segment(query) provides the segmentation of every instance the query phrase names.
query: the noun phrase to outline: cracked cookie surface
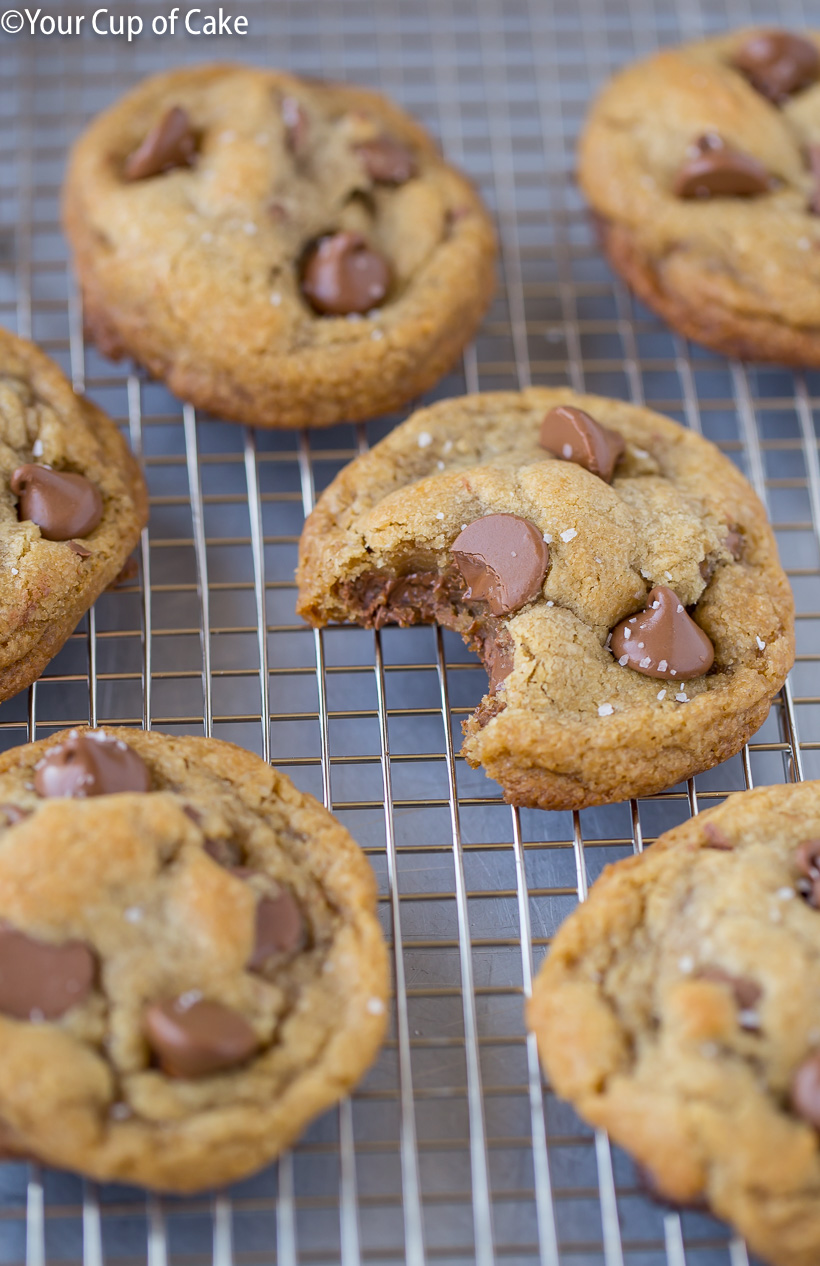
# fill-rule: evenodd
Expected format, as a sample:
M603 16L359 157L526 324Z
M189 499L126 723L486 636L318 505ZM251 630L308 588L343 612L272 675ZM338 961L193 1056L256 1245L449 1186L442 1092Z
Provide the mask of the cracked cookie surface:
M573 1103L587 1122L603 1127L645 1167L651 1189L681 1205L708 1203L714 1212L735 1224L754 1250L776 1266L814 1266L820 1258L820 1079L820 913L817 908L817 866L806 861L807 840L816 859L820 844L820 782L764 788L731 796L725 803L666 833L643 854L608 867L583 903L558 932L535 984L527 1021L537 1037L542 1062L556 1092Z
M314 800L254 755L224 742L110 728L66 733L0 755L0 1142L6 1155L30 1156L101 1179L132 1182L165 1190L189 1191L232 1181L266 1164L297 1137L309 1120L342 1097L373 1060L384 1032L387 985L386 952L375 912L376 884L369 863L344 828Z
M397 407L433 384L448 368L476 329L493 290L495 245L492 225L474 187L443 160L430 136L403 111L376 93L357 86L303 79L281 72L223 64L172 71L148 80L93 121L72 151L64 194L64 219L83 291L85 319L91 336L108 355L132 354L183 399L235 420L268 427L318 426L371 416ZM373 306L360 303L362 278L372 286ZM180 110L191 128L180 145Z
M710 442L653 412L615 401L554 388L489 394L444 401L416 414L336 476L306 523L300 547L298 611L313 625L350 620L372 627L433 621L456 630L481 654L490 674L491 690L465 725L464 756L499 781L509 802L551 808L573 808L653 793L727 758L760 726L794 658L793 601L762 506L739 471ZM494 614L490 601L468 598L453 546L466 527L487 515L522 519L541 533L549 552L546 572L534 568L535 597L511 612ZM639 618L652 589L668 588L678 607L685 608L714 647L714 663L704 676L656 679L658 655L640 672L613 656L607 641L621 621ZM581 445L571 460L556 459L540 442L546 415L566 408L583 411L624 441L611 485L581 464Z
M63 645L86 610L117 576L135 545L148 514L147 493L140 470L115 424L91 402L75 394L59 367L34 345L0 329L0 629L0 700L30 685ZM40 488L38 475L50 485Z
M727 355L808 365L820 364L820 222L814 208L817 204L816 148L820 142L820 83L816 68L802 81L793 73L789 93L767 95L749 69L748 49L764 33L741 29L727 35L666 50L617 74L593 104L580 142L578 179L597 217L609 261L643 299L680 332ZM702 196L707 190L676 185L700 142L720 142L733 153L733 192L719 196ZM762 178L755 191L739 182L738 174L744 164ZM802 32L796 41L817 53L820 35Z

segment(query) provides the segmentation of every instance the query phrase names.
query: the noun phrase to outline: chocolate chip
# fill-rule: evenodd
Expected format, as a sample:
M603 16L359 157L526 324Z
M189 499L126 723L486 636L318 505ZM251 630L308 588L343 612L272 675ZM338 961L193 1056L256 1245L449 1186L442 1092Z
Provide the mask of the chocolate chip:
M491 514L475 521L462 530L451 547L456 565L469 587L463 596L467 600L487 600L491 613L497 616L508 615L539 595L549 563L549 551L542 534L531 522L514 514Z
M396 185L405 183L416 175L417 169L413 154L407 146L393 137L385 134L372 140L355 145L355 149L362 161L368 175L374 182Z
M221 1003L197 998L193 1000L185 995L174 1000L151 1004L145 1009L144 1029L147 1040L163 1072L173 1078L195 1078L218 1072L246 1062L257 1050L259 1043L252 1028L240 1013Z
M57 945L37 940L14 928L0 923L0 1012L21 1020L56 1019L85 998L93 986L96 968L95 956L91 949L81 941L67 941Z
M726 145L720 137L710 134L696 139L694 153L684 162L675 179L674 190L677 197L684 199L705 199L728 196L749 197L768 192L772 183L766 169L752 156Z
M703 824L703 832L706 837L707 842L704 847L717 851L734 851L734 847L720 828L713 823L709 821Z
M50 749L35 767L34 784L37 794L45 798L79 798L123 792L145 792L150 791L151 781L149 770L138 754L120 739L110 738L102 730L82 733L74 731L60 744Z
M390 286L390 270L385 258L368 246L362 234L345 231L320 238L305 259L302 274L302 291L319 314L338 315L367 312L383 302Z
M65 541L74 536L86 536L99 524L103 513L102 497L97 487L83 476L75 473L54 471L48 467L34 464L25 464L15 469L10 480L11 491L18 497L18 517L20 521L31 521L39 526L42 538L52 541Z
M171 169L192 166L196 149L196 140L187 111L176 106L169 109L148 133L138 147L125 161L124 178L130 182L140 180L160 174Z
M0 811L5 817L7 826L14 825L30 816L33 810L22 808L16 805L8 803L0 804Z
M243 853L241 847L233 841L228 839L215 839L207 838L203 845L204 851L219 865L232 870L237 868L243 860Z
M782 30L756 31L736 50L732 59L733 65L747 77L757 91L776 104L782 103L790 96L815 81L820 70L820 58L816 45L807 39Z
M248 969L253 971L261 969L274 954L291 954L302 948L305 940L305 929L304 920L298 904L289 889L283 888L276 897L262 897L257 903L255 925L255 940L252 952L247 964Z
M282 99L281 106L281 113L285 131L285 144L292 155L298 156L303 153L307 142L309 130L309 123L307 113L296 97L287 96Z
M625 442L620 434L602 426L583 410L570 406L557 406L549 411L543 421L540 434L540 445L555 456L578 464L607 483L611 482L616 463L625 450Z
M749 1011L757 1005L761 998L763 993L761 986L754 981L746 977L734 975L717 966L706 966L697 971L696 978L727 986L732 993L738 1008L742 1011ZM745 1024L741 1027L757 1027Z
M714 662L714 649L709 638L687 613L675 592L666 586L656 586L648 595L646 609L618 624L611 634L611 649L616 658L632 669L653 678L684 681L704 675Z
M790 1096L792 1109L804 1120L815 1128L820 1130L820 1053L815 1053L808 1057L797 1069L792 1079Z
M70 540L67 543L70 550L78 556L82 558L87 558L91 556L91 551L76 541Z

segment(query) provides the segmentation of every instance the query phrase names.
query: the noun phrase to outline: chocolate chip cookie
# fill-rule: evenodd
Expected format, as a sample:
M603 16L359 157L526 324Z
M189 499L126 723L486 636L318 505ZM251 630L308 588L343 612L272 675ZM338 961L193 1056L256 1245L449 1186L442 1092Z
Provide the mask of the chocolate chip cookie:
M69 731L0 755L0 1145L9 1156L29 1156L92 1176L179 1192L233 1181L267 1163L296 1138L309 1120L344 1095L373 1059L386 1026L387 956L375 912L376 885L370 867L345 829L311 797L255 756L224 742L119 729Z
M645 302L682 333L727 355L808 365L820 363L820 34L766 29L747 29L660 53L623 71L606 86L591 109L580 144L579 179L596 215L609 261Z
M648 410L560 388L449 399L418 413L342 471L321 497L304 530L300 549L298 610L314 626L348 619L369 627L434 621L457 631L481 655L490 677L489 692L465 726L464 756L500 782L508 802L551 808L576 808L657 792L732 755L761 724L794 659L793 601L762 506L735 466L705 439Z
M35 346L0 329L0 590L0 700L31 684L66 641L84 612L119 574L147 519L147 492L139 469L114 423L91 402L76 395L58 367Z
M537 979L527 1017L555 1092L571 1101L586 1120L605 1129L647 1170L650 1189L684 1206L706 1201L715 1213L735 1224L754 1250L776 1266L816 1266L820 1255L820 782L764 788L739 794L661 837L645 854L609 866L582 905L561 928Z
M321 426L395 409L437 381L472 336L489 302L493 286L495 246L491 221L472 185L444 161L428 133L386 98L358 86L302 79L282 72L227 65L203 65L152 77L96 119L72 150L65 189L64 218L84 296L84 313L90 336L108 356L134 356L183 399L231 419L265 427Z

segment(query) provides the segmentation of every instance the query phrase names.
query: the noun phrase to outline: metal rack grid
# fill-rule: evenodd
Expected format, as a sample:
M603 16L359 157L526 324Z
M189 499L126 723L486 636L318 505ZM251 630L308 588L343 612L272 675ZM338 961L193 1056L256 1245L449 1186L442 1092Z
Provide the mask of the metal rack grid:
M533 1043L524 1034L521 1005L552 933L607 862L628 854L695 811L746 785L820 775L820 699L811 675L820 655L820 464L817 424L820 376L731 364L684 343L633 302L603 264L572 177L574 141L590 93L616 66L659 45L751 20L817 25L820 3L666 0L241 0L224 8L250 17L250 40L22 37L0 40L0 321L37 340L125 428L146 466L152 517L139 552L140 578L106 592L35 688L0 706L0 744L7 747L72 722L143 724L170 732L212 733L258 751L331 806L365 848L380 878L384 927L394 949L393 1025L382 1056L355 1096L321 1119L278 1165L229 1191L187 1199L161 1198L22 1165L0 1165L0 1264L274 1264L476 1262L481 1266L749 1266L745 1247L709 1216L669 1211L645 1200L630 1160L584 1126L541 1082ZM310 631L295 618L292 574L303 516L338 469L397 420L296 435L264 434L203 418L124 365L111 365L86 346L56 209L66 147L85 118L146 72L177 63L214 57L241 58L385 87L441 136L446 153L472 173L498 217L502 286L478 339L433 396L560 382L649 404L702 431L742 466L768 504L798 603L798 661L790 683L752 744L729 763L659 797L575 814L510 810L496 787L458 757L460 722L481 696L485 674L453 636L434 629ZM146 18L168 9L141 2L130 7Z

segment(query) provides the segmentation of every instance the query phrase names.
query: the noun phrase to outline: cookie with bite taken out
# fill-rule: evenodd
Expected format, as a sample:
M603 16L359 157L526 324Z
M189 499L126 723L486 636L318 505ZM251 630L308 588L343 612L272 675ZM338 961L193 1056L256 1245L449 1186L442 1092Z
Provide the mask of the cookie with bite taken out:
M89 335L108 356L132 355L184 399L230 419L265 427L321 426L369 417L398 407L439 380L473 335L493 291L495 248L492 224L471 183L445 162L431 137L403 111L380 95L354 85L303 79L283 72L231 65L201 65L151 77L94 120L72 150L64 192L64 223L74 254Z
M737 468L704 438L649 410L564 389L535 389L446 400L419 412L343 470L321 496L304 529L300 547L298 611L313 625L350 620L369 627L435 621L460 633L481 656L489 674L489 691L465 725L464 757L499 781L508 802L549 808L578 808L657 792L734 754L762 722L794 659L793 601L762 506Z
M339 1099L359 1078L378 1051L386 1020L387 956L375 911L376 885L370 866L348 833L324 808L257 757L225 742L108 728L68 731L0 755L0 1143L6 1156L30 1157L94 1177L183 1192L229 1183L263 1166L294 1140L312 1118Z

